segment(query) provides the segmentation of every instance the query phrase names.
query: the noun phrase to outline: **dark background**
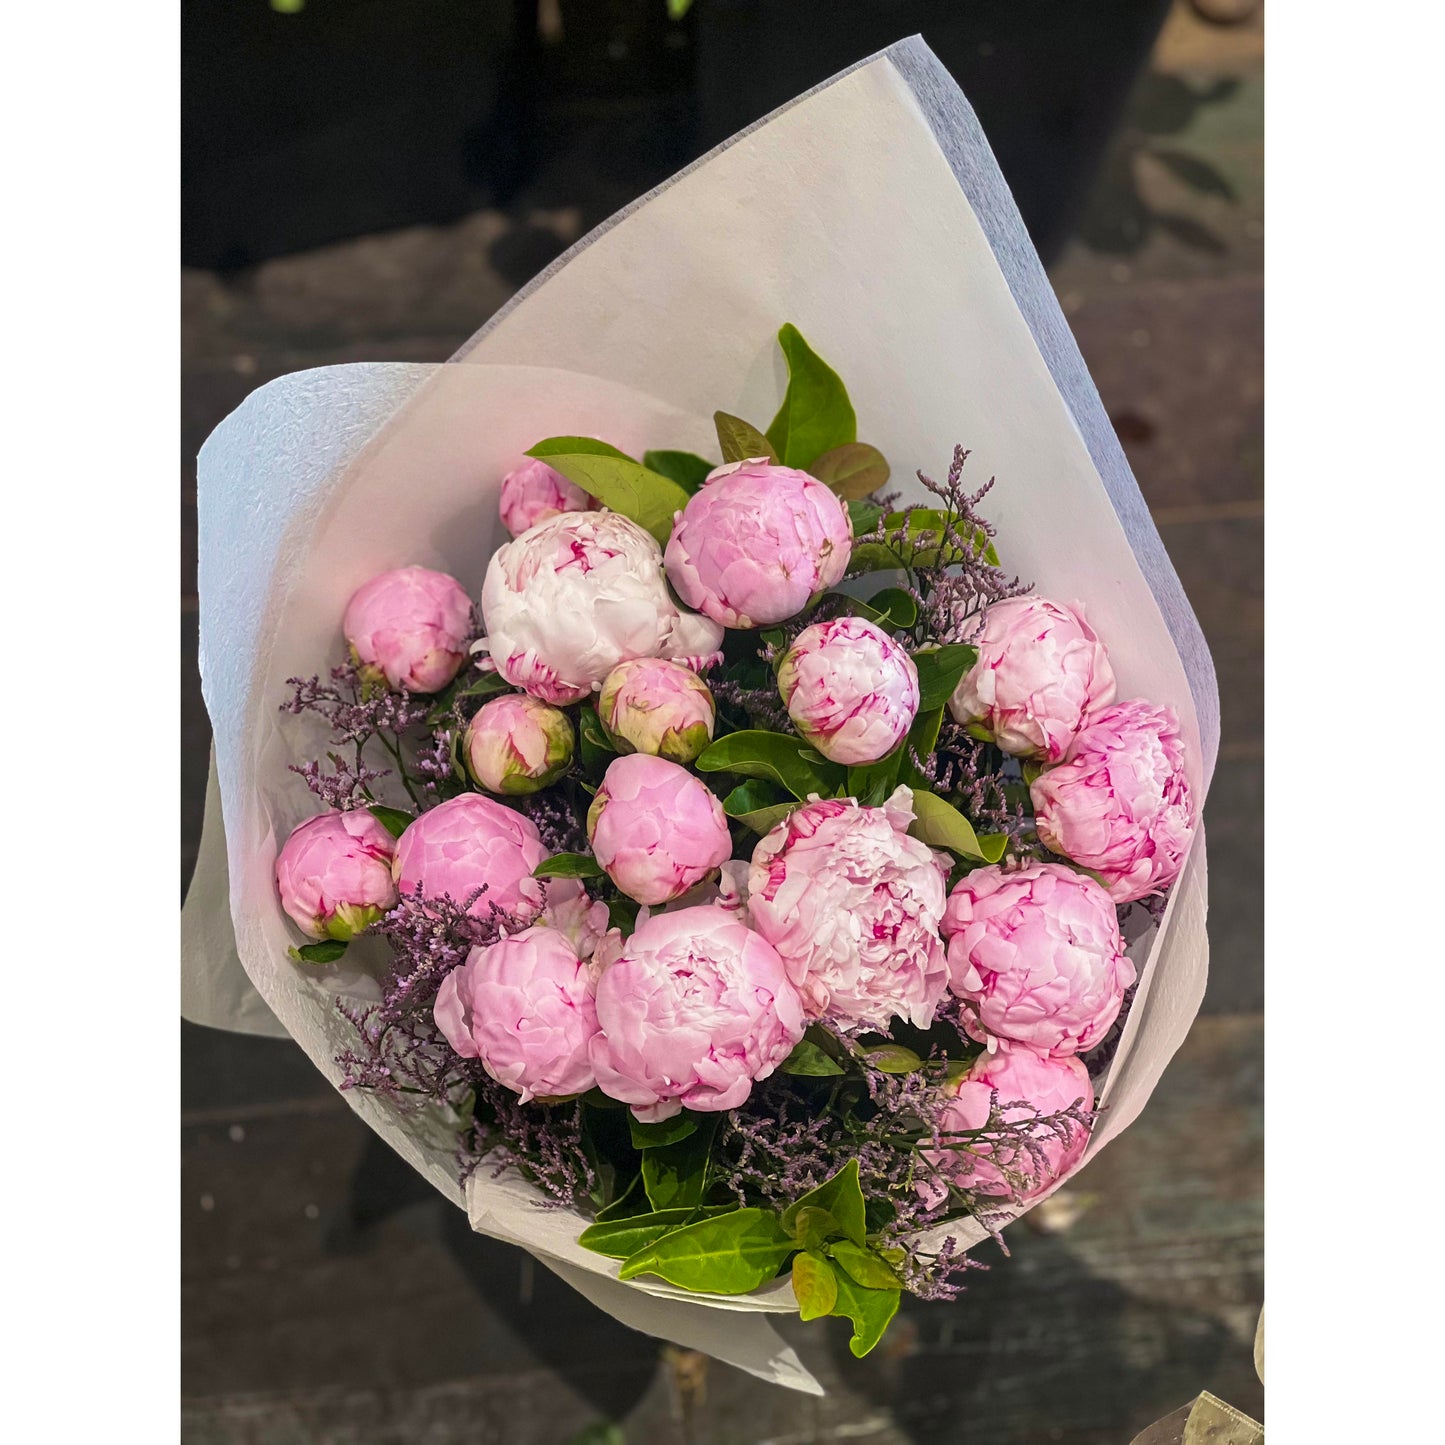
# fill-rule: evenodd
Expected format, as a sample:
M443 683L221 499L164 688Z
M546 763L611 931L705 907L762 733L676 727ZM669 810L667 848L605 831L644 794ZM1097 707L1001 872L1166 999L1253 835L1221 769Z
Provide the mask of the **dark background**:
M846 1327L784 1326L830 1394L815 1402L670 1352L604 1318L516 1251L469 1234L465 1221L379 1146L292 1045L183 1026L183 1417L188 1442L425 1442L810 1442L1081 1442L1113 1445L1206 1387L1263 1417L1249 1350L1262 1293L1262 17L1212 24L1200 13L1252 12L1249 0L830 0L699 0L679 23L660 0L388 0L184 0L182 498L183 888L198 842L209 734L195 670L194 454L208 431L257 384L291 369L360 359L443 360L520 286L588 228L736 129L887 43L920 30L972 99L1022 209L1214 652L1223 700L1223 750L1206 811L1210 847L1212 971L1205 1011L1142 1118L1077 1181L1009 1234L1011 1250L953 1306L910 1304L884 1347L863 1363L847 1356Z

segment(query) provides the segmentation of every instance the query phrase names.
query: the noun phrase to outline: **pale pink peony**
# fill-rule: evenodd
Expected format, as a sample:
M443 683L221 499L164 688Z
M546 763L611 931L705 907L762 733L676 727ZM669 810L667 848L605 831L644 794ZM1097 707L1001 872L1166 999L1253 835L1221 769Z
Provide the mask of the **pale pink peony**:
M948 969L939 931L949 867L946 859L906 833L912 818L911 792L900 787L882 808L864 808L852 799L814 801L797 809L757 843L748 877L748 910L753 926L778 949L811 1017L827 1016L845 1023L884 1028L895 1014L921 1028L929 1027L947 985Z
M1163 891L1178 875L1195 829L1196 807L1185 773L1185 750L1173 710L1132 699L1093 714L1058 765L1045 770L1031 786L1039 836L1047 847L1099 875L1115 902L1120 904Z
M939 1122L943 1131L979 1130L985 1126L991 1112L995 1090L1005 1123L1016 1124L1061 1113L1077 1104L1085 1114L1093 1110L1094 1094L1087 1068L1077 1056L1057 1058L1039 1054L1024 1046L1003 1044L996 1052L983 1054L959 1083ZM1039 1154L1026 1147L1000 1147L984 1143L975 1145L976 1153L960 1148L924 1149L923 1158L960 1189L992 1196L1013 1196L1014 1190L1000 1168L1032 1179L1018 1202L1034 1198L1078 1166L1088 1143L1088 1131L1082 1126L1063 1120L1060 1126L1067 1138L1042 1125L1027 1131ZM945 1194L937 1179L924 1181L919 1191L935 1202Z
M567 937L576 953L583 959L591 959L611 924L607 903L592 898L578 879L556 878L547 881L545 903L539 922L559 930Z
M625 661L606 676L596 707L602 725L621 753L639 752L660 756L681 764L693 761L711 743L715 722L715 706L711 691L695 671L678 662L649 658Z
M1033 863L1011 874L999 866L976 868L961 880L949 896L943 922L952 992L970 1004L976 1016L967 1026L976 1038L996 1036L1060 1057L1091 1049L1100 1041L1118 1014L1124 992L1135 980L1135 968L1124 953L1115 906L1103 888L1092 879L1061 864Z
M501 520L511 536L516 537L542 521L561 513L595 510L598 504L593 497L540 459L529 459L505 475L500 489L499 508Z
M471 600L458 582L448 575L414 565L384 573L363 584L350 598L343 617L343 632L362 667L379 671L391 687L424 694L438 692L453 680L466 657L465 643L470 630Z
M469 722L463 738L462 755L469 773L482 788L503 795L521 795L533 793L557 780L571 764L575 745L573 725L564 712L526 694L507 694L485 703Z
M590 1055L599 1087L611 1097L632 1105L635 1116L647 1122L668 1118L684 1107L705 1112L737 1108L749 1095L753 1081L767 1077L786 1059L806 1027L801 1004L776 951L729 910L706 904L651 916L623 943L613 934L613 958L602 968L595 997L600 1032L591 1042Z
M667 577L683 602L729 628L767 627L797 615L816 594L836 584L845 573L852 548L852 527L846 508L829 488L804 472L758 460L717 468L689 500L674 527L666 551Z
M702 781L675 763L640 752L613 760L587 814L588 833L596 860L622 892L641 903L653 906L672 901L731 857L731 840L722 804Z
M1082 609L1036 597L1022 597L993 603L987 610L984 627L975 641L979 660L961 679L947 706L955 720L991 737L1005 753L1057 763L1091 712L1113 701L1116 683L1106 650L1084 618Z
M397 843L392 873L402 894L436 898L446 895L461 906L480 888L486 888L467 909L476 917L486 918L495 907L517 922L531 923L544 903L543 883L532 877L533 869L549 855L533 823L515 811L479 794L465 793L422 814L403 833Z
M589 1090L596 1081L587 1050L598 1029L592 973L563 932L539 924L487 946L473 948L464 963L445 977L433 1007L436 1024L457 1054L479 1060L490 1077L520 1095L521 1101L573 1095Z
M546 702L567 704L591 694L620 662L637 657L672 657L700 668L712 662L720 647L724 629L706 618L679 610L667 590L658 543L644 528L617 513L604 512L560 513L499 548L490 561L480 600L488 633L484 645L504 679Z
M875 762L890 753L907 734L918 711L920 695L917 667L903 647L873 622L858 617L846 616L808 626L800 633L778 667L777 681L782 698L797 731L829 760L849 765Z
M366 809L343 812L329 812L306 820L292 832L276 857L275 874L282 906L299 928L311 938L347 941L370 925L398 901L390 870L396 844L388 830Z

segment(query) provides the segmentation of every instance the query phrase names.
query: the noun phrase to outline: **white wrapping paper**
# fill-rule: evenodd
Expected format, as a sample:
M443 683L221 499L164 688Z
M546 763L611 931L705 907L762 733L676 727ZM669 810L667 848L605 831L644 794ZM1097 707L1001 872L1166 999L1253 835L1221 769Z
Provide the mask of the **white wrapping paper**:
M340 612L353 589L377 571L414 562L450 571L475 594L500 533L495 496L502 475L536 439L558 433L598 435L635 454L650 446L714 452L709 417L716 407L766 423L783 389L774 333L791 320L849 384L863 438L883 448L909 497L915 467L940 476L957 441L973 449L971 476L1000 479L986 506L1007 564L1050 596L1081 601L1110 649L1122 697L1143 696L1178 710L1201 802L1217 749L1217 694L1203 641L970 110L921 41L908 41L848 72L723 147L579 243L445 366L348 366L287 376L255 393L209 439L200 457L201 668L215 735L215 770L200 861L184 915L183 1013L214 1026L289 1032L334 1083L349 1027L333 1008L336 996L367 997L364 947L347 970L301 970L286 959L293 934L276 901L271 873L279 840L315 806L287 763L315 753L313 722L279 713L287 676L323 671L338 653ZM616 1264L577 1247L578 1218L542 1207L528 1185L478 1172L462 1195L444 1138L427 1138L381 1100L349 1091L350 1104L487 1234L519 1243L618 1319L797 1389L819 1388L761 1316L794 1307L786 1279L744 1299L700 1299L653 1281L617 1282ZM1201 833L1160 928L1135 945L1142 981L1106 1086L1088 1158L1136 1117L1199 1008L1206 970L1204 841Z

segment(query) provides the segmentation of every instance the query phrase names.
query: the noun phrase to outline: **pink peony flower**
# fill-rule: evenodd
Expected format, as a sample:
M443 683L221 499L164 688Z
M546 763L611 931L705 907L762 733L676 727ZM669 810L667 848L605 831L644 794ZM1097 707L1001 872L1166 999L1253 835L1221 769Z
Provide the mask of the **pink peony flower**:
M654 915L640 925L601 972L595 997L600 1031L592 1041L589 1053L599 1087L609 1096L630 1104L639 1120L656 1121L675 1115L683 1106L703 1112L734 1109L748 1097L753 1081L767 1077L789 1054L806 1027L801 1005L776 951L727 909L707 905Z
M275 875L283 909L310 938L347 941L369 926L398 901L390 870L396 842L386 828L367 810L361 809L345 812L330 812L306 820L293 831L276 856Z
M458 1055L479 1059L488 1075L520 1096L522 1101L579 1094L591 1088L596 1081L587 1050L598 1029L592 973L563 932L539 924L487 946L473 948L464 963L445 977L433 1007L436 1024Z
M1117 1017L1124 992L1135 981L1135 968L1124 952L1114 905L1104 889L1092 879L1061 864L1033 863L1011 874L998 866L976 868L961 880L949 896L941 927L947 942L951 991L972 1005L977 1017L967 1025L976 1039L998 1036L1059 1057L1094 1048Z
M481 787L504 796L533 793L557 780L571 764L575 743L572 723L561 710L525 694L507 694L485 703L473 717L464 734L462 752L468 772Z
M828 1016L845 1023L884 1028L895 1014L924 1029L931 1024L949 976L939 926L944 908L948 861L906 833L912 819L911 792L900 787L882 808L864 808L852 799L814 801L796 810L757 843L748 877L748 909L753 926L778 949L811 1017Z
M780 664L777 679L782 699L798 732L829 760L850 765L874 762L888 755L907 734L918 711L920 695L917 667L903 647L873 622L857 617L847 616L807 626L798 636Z
M597 861L622 891L642 904L659 905L679 896L731 857L731 839L721 801L696 777L677 764L642 753L616 758L609 766L587 815L588 835Z
M696 672L678 662L650 658L625 661L608 674L596 705L602 725L620 752L654 754L682 764L693 761L711 742L715 721L715 704L710 690Z
M578 955L585 960L591 959L610 926L608 904L591 898L580 881L576 879L558 878L547 881L545 904L539 922L562 932Z
M504 679L545 701L563 705L587 697L620 662L637 657L678 658L702 668L718 653L724 629L704 617L680 611L667 590L657 541L639 525L618 513L604 512L560 513L501 547L490 560L482 594L482 608L488 632L484 645Z
M1073 742L1061 763L1044 771L1031 786L1039 836L1047 847L1101 876L1116 904L1162 892L1178 875L1194 832L1197 810L1185 775L1183 742L1173 710L1134 700L1113 705L1093 715Z
M674 527L666 551L667 577L684 603L729 628L767 627L796 615L817 594L836 584L845 572L851 552L853 530L845 507L828 487L802 471L757 460L718 468L689 500Z
M549 855L533 823L515 811L479 794L465 793L421 814L397 840L392 874L401 892L433 899L445 895L461 906L480 888L486 888L467 908L475 916L485 918L496 907L521 924L534 921L544 902L543 884L531 875L536 866Z
M598 504L593 497L540 459L530 459L506 474L501 485L499 507L501 520L511 536L516 537L542 521L561 513L595 510Z
M1013 1124L1061 1113L1077 1104L1085 1113L1093 1110L1094 1094L1086 1066L1076 1056L1057 1058L1041 1055L1021 1045L1002 1045L997 1052L983 1054L959 1083L939 1122L943 1131L983 1129L991 1113L995 1091L1005 1122ZM960 1189L992 1196L1012 1197L1015 1191L1001 1169L1031 1177L1033 1183L1023 1191L1020 1202L1036 1197L1078 1166L1089 1140L1086 1128L1064 1122L1066 1138L1043 1126L1027 1131L1037 1150L977 1144L973 1153L961 1148L924 1149L923 1158ZM919 1189L933 1203L945 1194L938 1180L927 1180Z
M979 656L976 665L961 679L947 706L955 720L991 737L1002 750L1013 755L1057 763L1091 712L1113 701L1116 681L1105 649L1083 617L1082 610L1033 596L998 601L988 608L983 629L975 641Z
M453 680L466 657L465 643L470 630L471 601L459 583L449 575L416 566L389 571L371 579L353 594L344 612L343 631L361 666L378 670L391 687L424 694L438 692Z

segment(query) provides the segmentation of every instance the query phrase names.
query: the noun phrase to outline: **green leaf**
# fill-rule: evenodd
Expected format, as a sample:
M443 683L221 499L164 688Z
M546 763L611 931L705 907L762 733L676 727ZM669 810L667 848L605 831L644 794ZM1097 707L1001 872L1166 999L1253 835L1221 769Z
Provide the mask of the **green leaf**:
M951 697L961 679L977 661L977 649L966 644L950 644L939 648L918 652L912 656L918 671L920 691L920 711L943 707Z
M832 1314L852 1320L854 1329L850 1342L850 1350L855 1357L861 1358L869 1353L878 1343L898 1309L900 1298L899 1290L872 1289L858 1284L842 1271L835 1271L837 1298Z
M330 939L288 949L289 956L296 961L312 964L327 964L335 961L343 955L347 948L347 942Z
M834 1216L843 1234L861 1246L866 1241L866 1221L865 1202L859 1181L859 1165L855 1157L826 1182L793 1202L782 1214L783 1229L794 1230L800 1210L810 1207L826 1210Z
M690 1207L668 1209L594 1223L579 1236L578 1242L594 1252L618 1259L625 1259L652 1244L670 1232L697 1221L700 1211ZM732 1211L732 1206L722 1206L713 1212L720 1214Z
M872 531L884 515L884 509L872 503L858 499L849 499L846 504L855 537L862 536Z
M986 834L977 836L977 842L981 853L985 861L990 864L997 864L1002 858L1007 849L1009 838L1008 834Z
M607 900L610 928L616 928L625 935L629 935L635 930L639 907L635 900L620 895Z
M387 830L395 838L399 838L414 820L413 815L401 810L379 805L369 805L368 810Z
M902 1282L890 1266L873 1250L859 1246L850 1241L842 1240L829 1244L828 1253L855 1283L866 1288L884 1290L902 1290Z
M704 1219L676 1230L637 1250L623 1264L619 1277L625 1281L642 1274L654 1274L681 1288L729 1295L749 1293L771 1279L796 1247L776 1213L753 1206Z
M674 481L691 495L700 489L707 476L714 468L714 464L692 453L669 450L656 450L644 452L643 464L649 469Z
M646 529L663 545L668 542L675 514L685 506L690 495L674 481L647 468L604 443L585 438L550 438L529 450L528 455L545 459L549 465L615 512L630 518Z
M666 1146L682 1141L697 1131L697 1119L685 1110L668 1119L654 1123L648 1123L629 1116L630 1132L633 1146L639 1150Z
M479 675L464 673L449 688L439 695L426 720L428 726L434 727L448 720L456 702L463 699L484 698L512 690L510 684L496 671L487 671Z
M912 627L917 618L917 605L913 597L901 588L884 588L872 598L865 601L841 592L829 592L824 599L833 602L841 612L864 618L885 629L896 630Z
M751 424L740 418L718 410L713 416L724 465L763 457L774 463L778 462L778 456L769 440Z
M963 857L987 861L972 826L962 813L937 795L915 788L913 795L914 822L908 830L910 835L933 847L945 848Z
M570 853L558 853L544 860L535 867L532 876L538 878L594 878L604 876L604 871L594 858L589 855Z
M782 464L807 469L822 453L857 441L856 416L842 380L811 348L791 322L782 327L777 336L789 368L789 382L780 408L766 433Z
M714 742L696 759L695 766L702 772L726 771L749 777L771 780L780 784L797 799L805 802L810 792L827 797L843 779L843 769L826 763L813 763L806 755L818 756L799 739L761 729L749 729L730 734Z
M584 767L590 769L604 769L618 754L594 709L585 705L579 712L579 754Z
M877 762L848 767L847 782L848 794L856 799L860 805L867 807L880 807L896 786L902 754L897 749Z
M626 1189L607 1206L597 1211L595 1218L597 1223L609 1222L615 1220L633 1218L649 1212L649 1208L643 1192L640 1172L633 1175Z
M644 1185L649 1201L657 1209L700 1205L705 1195L708 1182L711 1149L719 1118L713 1115L676 1142L645 1148L641 1166Z
M1033 784L1043 772L1045 768L1043 763L1036 759L1030 759L1023 762L1021 769L1024 782L1027 787L1031 788Z
M926 762L935 749L944 711L942 707L920 710L915 719L905 743L901 750L902 761L900 771L900 779L913 787L927 789L928 783L913 763L911 755L916 754L920 760Z
M890 468L882 453L871 445L855 442L834 448L815 458L808 468L810 474L827 485L841 498L848 500L860 500L881 489L889 480Z
M863 1054L869 1064L880 1072L896 1075L911 1073L923 1067L923 1059L914 1051L899 1044L890 1043L864 1048Z
M834 1269L828 1260L820 1253L811 1250L796 1254L792 1267L792 1286L799 1305L800 1319L807 1321L831 1314L837 1301L837 1287Z
M761 836L767 833L780 821L799 806L796 800L776 801L776 789L761 779L749 779L730 792L722 802L725 813Z
M838 1238L843 1232L839 1222L829 1210L810 1205L800 1208L793 1221L792 1233L796 1241L804 1248L819 1248L828 1240Z
M790 1054L779 1067L781 1073L805 1077L830 1077L844 1074L844 1069L815 1043L804 1037L794 1048Z

